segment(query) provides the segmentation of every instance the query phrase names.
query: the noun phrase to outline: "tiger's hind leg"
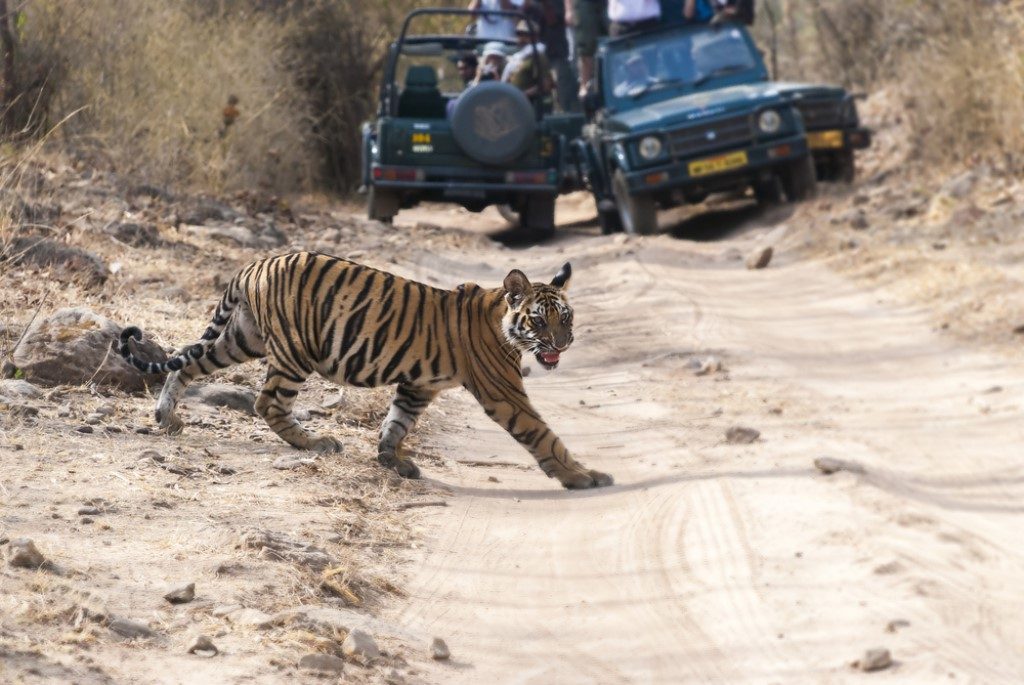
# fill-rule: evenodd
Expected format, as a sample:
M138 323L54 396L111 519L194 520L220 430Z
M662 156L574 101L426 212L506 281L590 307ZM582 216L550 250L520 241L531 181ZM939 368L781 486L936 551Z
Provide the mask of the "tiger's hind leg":
M265 345L250 311L245 305L234 311L227 326L212 343L204 342L205 350L203 356L179 370L169 374L161 392L157 405L155 415L160 427L173 434L182 431L183 423L176 413L177 404L187 387L195 380L232 365L242 363L266 356Z
M388 414L382 424L378 449L378 461L386 467L395 469L402 477L414 479L419 477L420 471L413 461L400 453L401 443L415 424L418 418L436 395L435 391L399 383Z
M295 418L292 410L296 396L308 376L297 376L276 366L272 362L268 367L267 379L255 404L256 411L276 434L289 444L299 449L311 450L320 453L342 452L342 444L331 436L313 436L301 426Z

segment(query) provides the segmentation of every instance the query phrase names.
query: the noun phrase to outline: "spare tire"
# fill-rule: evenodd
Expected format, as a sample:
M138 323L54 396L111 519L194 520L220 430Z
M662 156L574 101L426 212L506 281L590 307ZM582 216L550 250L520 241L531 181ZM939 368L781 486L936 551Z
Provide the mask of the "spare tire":
M464 91L455 102L451 118L454 139L468 156L480 162L491 165L498 165L510 162L526 152L535 136L536 125L534 108L522 91L508 83L493 81L485 81Z

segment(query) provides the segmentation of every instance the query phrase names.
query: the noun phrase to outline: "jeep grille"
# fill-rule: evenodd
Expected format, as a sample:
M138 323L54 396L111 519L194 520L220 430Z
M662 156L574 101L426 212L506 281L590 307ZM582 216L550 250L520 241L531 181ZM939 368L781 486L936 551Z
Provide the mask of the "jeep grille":
M705 152L748 142L752 136L749 115L742 115L673 131L668 134L668 139L671 155L681 157L686 157Z
M806 130L817 130L841 127L842 123L842 100L821 100L795 103L802 116Z

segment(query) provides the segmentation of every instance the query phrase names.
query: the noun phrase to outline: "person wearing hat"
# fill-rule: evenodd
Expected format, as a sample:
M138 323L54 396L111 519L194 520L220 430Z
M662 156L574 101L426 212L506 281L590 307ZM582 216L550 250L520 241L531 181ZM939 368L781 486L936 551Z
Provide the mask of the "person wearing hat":
M504 44L497 41L492 41L484 44L476 77L473 82L475 84L482 81L493 80L500 80L506 68L507 58Z
M516 26L516 38L520 49L510 57L502 74L502 80L510 83L524 92L530 100L545 99L550 95L553 85L550 65L545 53L544 43L534 43L536 35L535 31L531 32L531 26L527 20L521 20Z

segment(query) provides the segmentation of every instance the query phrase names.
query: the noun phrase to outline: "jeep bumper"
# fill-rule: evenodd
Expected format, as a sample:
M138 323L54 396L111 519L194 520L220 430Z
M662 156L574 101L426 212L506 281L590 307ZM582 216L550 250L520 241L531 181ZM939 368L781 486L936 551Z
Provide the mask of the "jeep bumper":
M626 177L631 193L648 193L668 190L692 188L696 190L713 191L751 181L773 166L805 156L808 152L807 140L802 134L772 141L696 157L672 160L666 163L628 172Z
M481 199L492 195L501 196L516 193L558 193L561 175L557 169L529 169L499 170L426 167L410 167L373 164L370 171L370 181L374 186L453 199L464 197Z
M871 130L864 128L853 128L849 129L829 129L808 131L807 136L808 144L814 153L818 154L833 151L856 149L863 149L869 147L871 143Z

